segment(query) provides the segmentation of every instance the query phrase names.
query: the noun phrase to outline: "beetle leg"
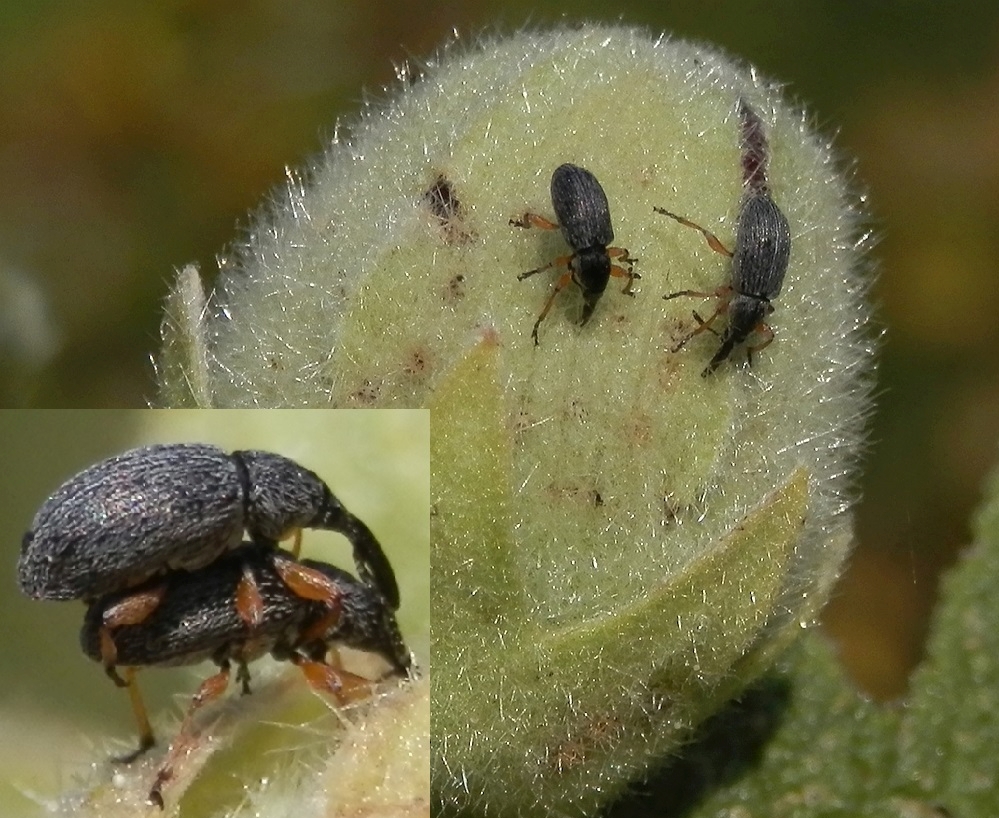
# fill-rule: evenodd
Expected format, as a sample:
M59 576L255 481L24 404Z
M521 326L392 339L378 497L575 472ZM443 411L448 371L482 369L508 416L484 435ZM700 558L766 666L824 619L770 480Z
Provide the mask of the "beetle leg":
M752 366L752 358L753 354L760 351L769 345L774 340L775 334L772 328L767 323L761 323L755 328L766 338L761 343L753 345L747 345L747 360L750 366Z
M559 229L559 225L546 218L534 213L526 212L521 218L508 220L510 225L525 228L535 227L548 230L555 230Z
M264 603L251 568L248 564L243 566L242 575L236 589L235 605L237 613L246 625L251 628L256 628L263 622L264 614Z
M158 607L166 591L166 584L154 588L129 595L105 610L102 617L102 623L98 632L102 664L107 675L118 687L126 687L130 684L121 678L116 670L117 650L111 630L122 626L141 624Z
M101 626L98 631L99 645L102 665L106 674L117 687L127 687L127 683L118 673L116 668L117 662L117 647L112 637L109 629L105 626Z
M535 346L539 346L538 328L550 310L558 293L573 280L571 271L568 271L559 278L535 323L531 333ZM558 259L547 267L555 266L558 263L567 263L570 257ZM519 280L538 271L536 270L518 276Z
M622 277L628 279L626 284L622 292L633 297L635 293L632 288L634 281L641 279L641 275L631 270L613 264L610 269L610 275L616 277Z
M713 233L686 218L673 213L659 207L654 207L655 212L668 216L681 224L695 229L701 232L711 249L721 254L732 257L733 253L727 249Z
M712 325L722 310L716 310L707 320L703 319L697 311L692 311L692 316L698 324L698 329L694 331L694 334L707 330L719 338L719 333Z
M221 663L219 672L205 680L201 685L193 698L179 730L168 751L165 759L159 769L154 783L148 795L148 801L161 809L165 808L162 793L163 786L174 777L174 766L178 758L190 751L193 745L193 719L198 710L220 696L228 686L230 671L229 661L225 660Z
M518 275L518 281L521 281L531 276L549 269L556 268L564 266L569 267L574 256L563 256L555 259L542 267L525 272Z
M134 715L137 723L139 735L139 745L137 749L123 756L112 757L112 762L119 764L130 764L155 744L155 739L144 703L135 680L138 670L134 667L130 667L125 670L125 681Z
M726 309L729 301L731 300L733 292L731 285L723 285L710 292L687 290L679 291L662 296L664 301L679 297L690 297L707 298L714 297L721 300L719 311Z
M633 271L632 266L639 260L629 256L629 251L624 248L612 247L607 249L608 258L620 260L624 264L628 264L627 268L617 265L611 265L610 270L610 275L616 277L622 277L627 278L627 282L622 292L629 295L634 296L633 285L635 280L641 279L641 275Z
M301 632L295 642L296 646L301 645L307 645L314 642L325 642L325 636L332 628L336 626L340 619L341 613L338 606L337 608L328 612L312 623Z
M142 623L159 605L166 591L166 583L147 590L131 594L105 610L102 617L104 628L115 628L125 625L133 625Z
M301 527L297 527L288 531L281 536L278 540L292 539L292 543L290 549L289 549L293 557L298 558L300 553L303 535L303 531Z
M288 659L302 671L310 686L321 693L328 693L340 704L367 698L371 693L371 686L367 679L345 671L335 669L325 662L311 660L294 652Z
M629 250L617 247L609 247L606 251L609 258L617 259L626 264L631 265L637 263L639 259L635 258L629 256ZM635 276L641 278L636 273Z
M690 290L679 291L663 296L664 301L679 297L718 298L716 309L708 319L703 319L696 311L692 313L699 326L671 348L671 352L677 352L694 336L706 330L717 333L711 326L721 313L727 311L729 302L732 297L733 291L731 285L722 285L713 292L706 292Z
M712 324L724 310L725 306L719 306L708 319L703 319L695 310L692 314L698 325L695 329L688 334L672 347L671 352L677 352L689 341L695 336L704 331L709 331L717 335L717 332L713 329Z
M236 676L236 680L241 686L241 695L247 695L251 694L250 684L251 678L247 663L244 659L237 659L238 668Z
M323 602L339 615L341 604L342 593L338 585L322 572L307 567L291 560L276 558L274 562L274 567L290 590L301 598Z

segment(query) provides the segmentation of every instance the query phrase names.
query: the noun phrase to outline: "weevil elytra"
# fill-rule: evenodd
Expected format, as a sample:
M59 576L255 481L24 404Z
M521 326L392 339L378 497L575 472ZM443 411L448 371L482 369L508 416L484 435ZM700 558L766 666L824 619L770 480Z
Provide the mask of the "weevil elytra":
M773 311L772 301L780 293L789 262L791 243L790 227L784 214L772 199L767 176L769 149L762 120L744 99L740 98L738 106L742 152L743 194L737 222L735 252L729 251L713 233L686 218L658 207L654 210L701 232L712 249L731 258L731 283L718 288L713 292L685 290L665 295L665 299L687 296L718 299L714 313L705 320L693 313L698 326L672 349L676 352L695 335L706 330L713 331L712 323L724 312L729 323L721 337L721 346L701 374L708 376L757 329L763 337L762 343L747 346L747 356L752 362L752 354L772 343L774 332L763 320Z
M351 541L359 577L379 590L392 607L398 607L399 594L394 572L377 539L364 523L347 511L318 475L283 456L263 451L239 451L229 454L213 445L184 443L140 447L97 463L64 482L42 505L23 540L17 569L20 588L32 598L89 600L138 584L153 575L171 569L198 569L241 542L244 532L256 543L273 545L290 536L299 536L302 528L328 529L341 533Z
M228 685L233 664L244 693L250 692L247 663L266 654L299 666L310 685L342 702L362 696L370 690L366 680L337 669L328 660L328 653L342 645L382 655L394 673L405 676L412 666L392 610L381 593L336 567L315 560L297 560L267 546L245 543L196 571L174 570L132 589L112 593L90 603L79 638L85 655L103 664L108 675L118 682L117 667L123 667L140 735L139 749L118 761L132 761L155 742L134 676L141 667L187 665L211 659L220 669L199 687L149 793L150 802L163 806L162 789L173 776L173 766L194 740L194 714L222 694ZM246 575L251 574L260 597L263 616L252 626L241 611L240 588ZM298 581L314 573L322 574L336 591L332 599L328 593L308 599L309 587L299 587ZM158 600L151 611L136 610L136 601L153 594Z
M548 269L565 267L566 271L558 280L534 325L532 335L535 345L539 345L538 328L551 308L558 293L572 281L580 288L583 298L581 325L589 320L612 275L628 279L622 292L633 296L632 283L641 277L631 267L638 259L630 258L628 249L607 246L613 242L614 236L606 194L594 175L586 169L567 163L556 168L551 178L551 199L557 223L529 211L517 219L511 219L509 224L523 228L536 227L550 230L561 229L564 240L573 251L571 255L558 257L542 267L517 275L520 281ZM616 259L628 267L614 263Z

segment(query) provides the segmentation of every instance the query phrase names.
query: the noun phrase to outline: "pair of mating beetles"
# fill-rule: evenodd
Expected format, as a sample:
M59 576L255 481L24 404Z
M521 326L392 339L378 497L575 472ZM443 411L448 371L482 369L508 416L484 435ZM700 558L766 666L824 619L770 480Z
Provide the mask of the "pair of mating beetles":
M327 658L333 646L344 645L382 655L396 673L406 675L412 663L394 617L400 597L393 569L372 531L345 508L317 475L281 455L260 451L227 452L205 444L167 444L138 448L93 465L66 482L42 505L22 543L18 567L19 587L32 598L81 599L88 605L80 638L84 653L102 664L112 681L128 688L139 731L139 749L117 761L131 762L154 743L153 733L133 676L139 667L185 665L211 659L220 669L200 686L150 792L149 801L163 807L161 788L172 776L173 763L190 743L195 711L225 692L233 662L244 693L249 692L248 662L267 653L298 666L313 687L343 701L366 687L364 680L334 668ZM302 527L338 531L351 542L359 579L325 562L297 559ZM294 535L293 554L278 548L278 541Z
M761 118L741 97L738 104L741 136L744 193L737 222L735 251L729 251L712 232L689 220L657 206L654 210L702 233L712 249L732 258L731 283L717 288L713 293L685 290L666 295L665 300L680 296L717 297L716 311L706 320L693 313L698 326L672 349L676 352L695 335L706 330L714 332L712 324L723 313L727 313L728 324L721 338L721 346L702 373L709 376L753 331L760 330L763 342L747 348L748 357L768 345L775 335L763 319L773 311L772 300L779 294L788 266L791 238L787 219L772 199L767 179L768 145ZM574 252L518 276L519 281L547 269L565 267L533 328L532 337L538 345L538 330L559 292L572 281L580 288L583 296L582 325L588 321L611 276L628 279L623 292L633 296L632 283L640 277L631 266L636 262L625 248L610 247L614 237L606 194L592 173L576 165L563 164L554 171L551 182L551 197L558 223L529 212L510 224L526 228L561 229L564 239Z

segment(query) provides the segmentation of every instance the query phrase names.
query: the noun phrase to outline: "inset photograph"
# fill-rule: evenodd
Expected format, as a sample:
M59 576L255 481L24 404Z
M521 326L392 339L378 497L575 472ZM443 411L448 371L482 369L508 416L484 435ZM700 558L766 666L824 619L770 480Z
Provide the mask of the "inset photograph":
M0 479L5 511L0 517L9 590L0 599L4 623L0 718L8 749L0 752L0 811L13 815L44 808L56 814L128 816L143 808L170 814L259 814L418 810L429 802L429 412L424 410L144 410L136 411L7 411L0 413L0 446L6 466Z

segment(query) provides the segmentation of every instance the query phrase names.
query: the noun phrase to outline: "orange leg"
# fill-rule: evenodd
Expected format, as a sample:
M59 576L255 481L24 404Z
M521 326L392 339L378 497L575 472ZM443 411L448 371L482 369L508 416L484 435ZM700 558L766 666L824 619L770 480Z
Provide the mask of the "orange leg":
M767 323L762 323L755 328L766 338L761 343L749 346L747 346L747 360L751 367L752 359L753 354L760 351L768 346L774 340L775 334L772 328Z
M573 256L563 256L555 259L545 266L522 273L518 275L518 281L521 281L540 272L550 269L561 267L569 267L571 263Z
M340 704L361 700L371 695L371 685L366 679L342 670L337 670L327 663L308 659L298 654L292 654L290 661L301 669L309 685L321 693L330 694Z
M572 275L571 271L567 271L558 279L552 292L545 304L543 309L536 321L532 330L531 336L534 340L535 346L539 346L538 328L550 310L559 292L572 281ZM565 263L569 259L558 259L547 267L555 266L557 262ZM534 270L517 277L519 280L538 271Z
M627 282L622 292L633 297L635 294L632 288L634 280L641 279L640 274L633 272L630 268L626 269L613 264L610 269L610 276L628 278Z
M683 225L696 229L702 233L712 250L732 258L733 253L727 249L713 233L686 218L673 213L659 207L654 207L654 211L671 218Z
M275 557L274 566L289 589L298 596L305 599L325 602L339 617L341 592L336 583L323 573L309 568L291 560ZM251 571L247 566L237 587L236 600L236 610L242 620L251 628L256 628L262 623L264 614L264 603Z
M720 305L709 318L705 320L696 312L692 314L698 324L697 327L672 347L671 351L675 353L679 351L682 347L694 337L704 331L710 331L717 334L711 325L726 308Z
M252 571L249 566L244 566L242 574L236 590L236 611L245 624L251 628L256 628L262 623L264 614L264 603Z
M155 739L144 703L135 680L138 669L130 666L125 672L127 690L138 727L139 737L139 745L137 749L123 756L114 757L111 759L113 763L130 764L155 744Z
M341 607L342 592L337 584L322 572L312 569L293 561L284 559L275 559L274 565L285 584L297 595L305 599L320 601L325 603L338 614Z
M525 228L535 227L548 230L555 230L559 229L559 225L542 216L528 212L518 219L510 219L509 225Z
M629 256L629 252L626 248L610 247L606 251L609 258L613 259L617 259L630 266L638 262L638 258L633 258ZM639 274L634 274L634 277L641 278Z
M723 311L719 308L705 321L696 310L692 312L692 316L699 325L697 329L693 331L692 335L706 330L719 337L719 333L713 328L712 324Z
M159 606L166 591L166 584L151 589L131 594L105 610L102 619L102 625L99 630L99 636L102 664L107 674L118 687L126 687L130 684L121 678L116 671L117 649L113 639L112 630L121 626L141 624Z
M679 291L663 296L664 301L685 296L704 298L714 297L718 299L716 309L708 319L702 319L698 313L694 311L693 315L699 326L685 337L670 350L676 353L694 336L706 330L717 334L711 325L722 313L726 312L732 296L732 289L730 285L719 286L714 292L705 292L689 290Z
M311 642L316 641L326 641L324 637L328 631L334 627L339 622L341 614L338 606L336 610L332 610L328 613L321 617L300 633L295 645L307 645Z
M670 300L677 297L693 297L704 298L715 297L722 300L725 307L727 308L728 301L732 298L732 289L731 285L723 285L710 292L706 292L689 290L679 291L663 296L663 300Z
M171 780L174 774L174 767L178 758L193 749L195 737L193 727L194 716L202 707L218 698L225 690L228 685L230 673L229 662L224 662L219 672L204 681L193 698L176 737L171 744L164 761L160 767L148 797L149 802L163 809L164 805L162 794L163 786Z

